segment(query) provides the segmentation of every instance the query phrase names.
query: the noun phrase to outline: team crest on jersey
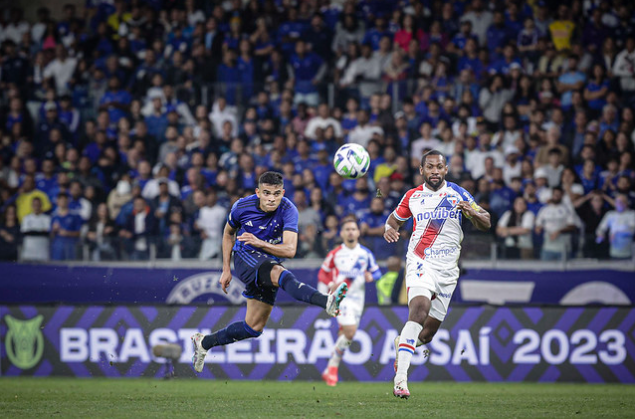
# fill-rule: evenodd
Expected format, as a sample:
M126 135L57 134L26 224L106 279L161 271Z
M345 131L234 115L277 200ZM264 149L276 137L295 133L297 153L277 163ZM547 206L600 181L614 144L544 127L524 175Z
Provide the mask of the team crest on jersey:
M458 202L458 198L455 196L451 196L447 198L447 200L452 206L456 206L456 205Z

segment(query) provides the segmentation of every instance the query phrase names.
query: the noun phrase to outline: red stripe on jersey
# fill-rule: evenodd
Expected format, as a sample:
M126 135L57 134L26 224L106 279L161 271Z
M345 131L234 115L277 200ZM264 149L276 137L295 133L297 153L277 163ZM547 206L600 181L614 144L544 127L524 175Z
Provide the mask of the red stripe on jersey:
M436 240L446 220L444 219L433 219L429 221L429 222L414 250L415 255L419 256L420 258L425 259L425 249L432 246Z

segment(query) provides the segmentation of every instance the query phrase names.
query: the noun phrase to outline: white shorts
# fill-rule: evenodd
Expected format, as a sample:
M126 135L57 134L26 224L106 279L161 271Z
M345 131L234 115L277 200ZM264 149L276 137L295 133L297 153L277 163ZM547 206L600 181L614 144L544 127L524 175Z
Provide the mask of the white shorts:
M364 301L362 300L352 299L346 298L341 302L340 309L340 315L336 317L337 320L340 326L357 326L359 325L364 306Z
M410 292L410 288L423 288L427 290L432 294L430 316L442 322L447 314L448 309L454 290L456 286L460 271L458 267L447 270L442 270L432 267L427 264L413 260L408 260L406 266L406 285L408 292L408 303L416 294Z

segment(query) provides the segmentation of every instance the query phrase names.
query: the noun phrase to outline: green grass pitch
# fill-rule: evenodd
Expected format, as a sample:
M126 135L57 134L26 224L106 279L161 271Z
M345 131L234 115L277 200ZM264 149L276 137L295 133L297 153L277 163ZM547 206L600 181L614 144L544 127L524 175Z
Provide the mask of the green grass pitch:
M0 378L0 417L207 417L211 418L226 417L364 417L368 418L477 417L529 417L635 417L635 386L619 385L555 384L410 383L411 399L405 400L393 398L391 383L341 383L335 388L327 387L321 382L279 382L211 381L180 379L167 381L144 379L5 378Z

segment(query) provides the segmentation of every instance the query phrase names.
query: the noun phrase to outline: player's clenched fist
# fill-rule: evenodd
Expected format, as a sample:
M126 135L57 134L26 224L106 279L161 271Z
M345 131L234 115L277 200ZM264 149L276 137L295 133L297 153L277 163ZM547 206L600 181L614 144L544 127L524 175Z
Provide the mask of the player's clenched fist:
M461 201L457 204L457 208L460 209L467 218L471 218L477 214L476 210L471 206L469 202L465 201Z

